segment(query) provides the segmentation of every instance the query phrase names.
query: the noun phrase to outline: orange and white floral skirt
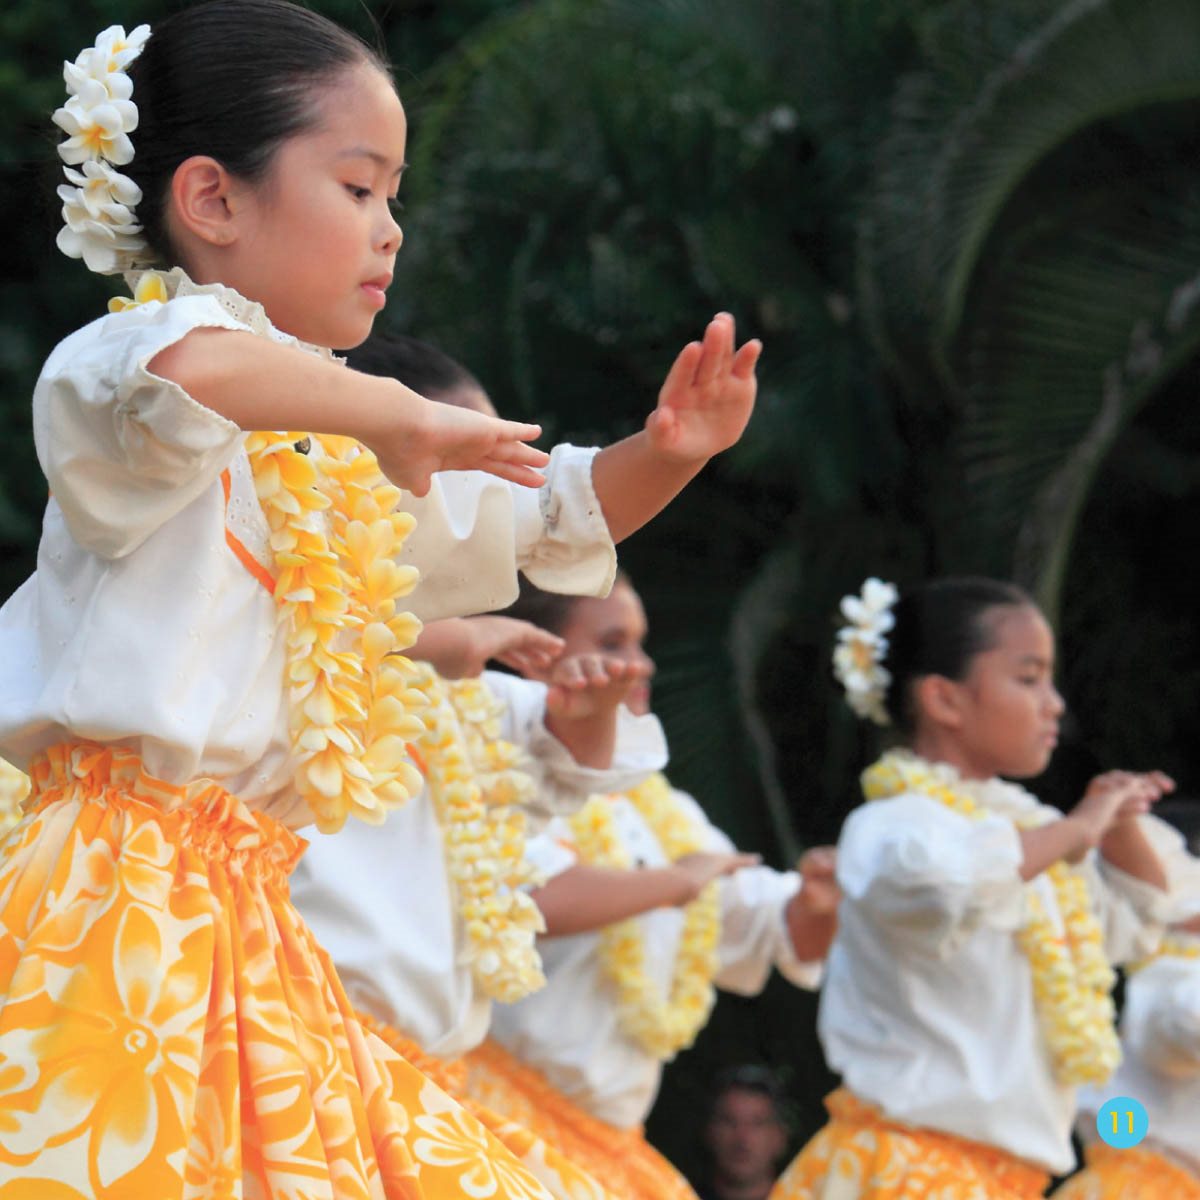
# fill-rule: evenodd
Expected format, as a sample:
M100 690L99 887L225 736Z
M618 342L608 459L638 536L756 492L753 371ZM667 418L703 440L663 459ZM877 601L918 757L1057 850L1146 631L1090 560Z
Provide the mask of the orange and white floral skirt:
M540 1072L516 1058L494 1041L488 1041L467 1056L467 1090L480 1107L475 1110L498 1113L541 1139L596 1178L602 1179L609 1194L619 1200L697 1200L695 1193L681 1173L647 1142L641 1129L618 1129L588 1114L554 1088Z
M584 1167L524 1124L486 1106L468 1092L469 1069L465 1059L443 1060L429 1055L410 1039L384 1023L360 1014L363 1024L405 1059L413 1063L461 1103L508 1148L511 1153L541 1181L556 1200L621 1200L620 1196L592 1175ZM610 1169L605 1165L605 1176Z
M1029 1200L1043 1195L1050 1177L1044 1172L997 1149L941 1133L913 1128L888 1121L876 1108L860 1100L846 1089L838 1089L825 1099L831 1119L790 1164L770 1194L769 1200L896 1200L931 1196L943 1200Z
M0 844L0 1200L460 1200L550 1200L546 1189L463 1107L360 1025L330 964L289 901L287 878L305 843L209 780L177 788L144 774L135 755L89 744L54 747L34 763L28 815Z
M1053 1193L1054 1200L1200 1200L1200 1178L1179 1165L1144 1147L1122 1150L1096 1143L1085 1151L1085 1168L1069 1179ZM1200 1113L1196 1126L1200 1129Z

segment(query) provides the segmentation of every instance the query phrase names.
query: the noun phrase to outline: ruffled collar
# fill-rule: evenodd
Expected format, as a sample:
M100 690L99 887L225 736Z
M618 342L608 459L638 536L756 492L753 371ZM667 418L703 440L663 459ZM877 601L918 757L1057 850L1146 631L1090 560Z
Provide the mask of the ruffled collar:
M967 798L980 807L1014 821L1027 824L1041 814L1048 818L1058 813L1044 805L1026 789L1015 783L996 777L983 780L965 779L956 768L946 762L932 762L904 748L888 751L878 764L884 766L899 779L912 784L912 790L919 791L918 781L931 779L938 785Z
M198 284L191 279L183 268L176 266L167 271L151 269L128 271L124 277L132 292L136 293L140 285L151 275L161 282L169 299L198 295L212 296L228 314L258 336L266 337L281 344L292 345L330 361L342 361L327 348L303 341L278 329L273 325L261 303L248 299L232 288L220 283Z

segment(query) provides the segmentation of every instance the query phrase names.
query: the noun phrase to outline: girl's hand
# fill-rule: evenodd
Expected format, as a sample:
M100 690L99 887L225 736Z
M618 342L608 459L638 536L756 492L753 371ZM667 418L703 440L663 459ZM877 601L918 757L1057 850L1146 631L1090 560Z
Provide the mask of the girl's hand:
M560 721L588 720L615 711L634 687L650 677L651 669L648 663L636 662L601 654L578 654L559 660L548 673L530 672L531 677L540 678L549 685L546 706L547 715Z
M540 426L503 420L461 408L429 401L405 389L410 404L397 406L397 419L389 424L388 431L372 438L369 444L388 480L420 497L428 493L433 473L449 470L481 470L522 486L539 487L546 481L538 469L549 462L548 454L524 443L541 436Z
M408 653L410 657L429 662L445 679L456 679L479 676L491 659L502 662L521 672L548 671L562 651L562 639L527 622L503 616L487 615L467 618L451 618L427 623L416 643Z
M813 915L823 915L836 913L841 897L841 892L836 880L836 848L832 846L819 846L808 849L796 864L802 880L802 887L796 898L797 903L802 910Z
M1097 846L1113 826L1146 813L1161 797L1176 788L1174 781L1161 772L1136 773L1121 771L1111 771L1096 777L1090 784L1082 800L1075 806L1070 815L1083 823L1088 832L1090 847Z
M740 437L753 411L757 385L755 367L763 346L755 339L734 350L735 332L733 316L721 312L709 323L702 342L690 342L678 355L659 394L658 406L645 423L652 447L662 457L676 462L693 463L703 461L734 444Z
M473 673L480 674L488 661L495 660L524 675L549 671L561 655L565 644L562 638L529 622L504 616L486 615L466 619L473 636L472 650L479 668Z
M759 865L761 859L759 855L739 852L698 852L682 856L673 863L670 869L678 878L680 888L677 906L685 905L696 899L704 888L713 881L742 869Z

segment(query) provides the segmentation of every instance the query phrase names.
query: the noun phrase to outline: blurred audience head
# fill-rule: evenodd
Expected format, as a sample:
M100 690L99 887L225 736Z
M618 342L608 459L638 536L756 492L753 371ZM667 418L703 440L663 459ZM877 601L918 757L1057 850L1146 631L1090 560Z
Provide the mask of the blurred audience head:
M783 1092L776 1076L766 1067L746 1065L726 1068L714 1078L709 1116L704 1131L705 1142L711 1159L710 1185L706 1194L717 1200L756 1200L767 1195L776 1178L788 1141Z

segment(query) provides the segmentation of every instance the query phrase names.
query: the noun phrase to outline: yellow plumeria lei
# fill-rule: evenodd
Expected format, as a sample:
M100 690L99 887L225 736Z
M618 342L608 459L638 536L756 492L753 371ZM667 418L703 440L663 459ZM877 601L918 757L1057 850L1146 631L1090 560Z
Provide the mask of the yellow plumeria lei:
M29 794L31 785L29 777L4 759L0 759L0 838L17 825L23 816L22 803Z
M1117 978L1105 954L1101 929L1092 909L1087 884L1081 871L1060 860L1047 870L1063 926L1061 935L1034 889L1026 888L1026 922L1015 936L1031 965L1035 1005L1056 1078L1063 1084L1104 1083L1120 1063L1121 1053L1115 1026L1115 1009L1110 994ZM954 787L952 774L906 752L890 752L863 773L862 784L867 799L881 799L907 792L920 792L975 820L987 813L973 798Z
M692 1044L708 1017L714 1002L713 980L718 964L717 950L720 932L719 889L714 881L684 908L684 920L669 994L664 995L647 973L644 937L638 919L632 918L609 925L600 934L599 957L603 974L616 986L619 1027L654 1058L665 1061ZM670 862L703 849L700 830L677 802L666 779L658 773L625 794L657 839ZM633 864L616 831L610 797L592 797L569 821L581 862L592 865L629 870Z
M401 492L384 478L372 453L350 438L298 433L255 432L245 442L259 501L268 521L276 575L275 597L286 636L290 731L296 758L295 783L322 832L336 832L350 814L375 825L422 788L421 776L409 760L407 744L425 732L421 716L427 697L413 686L417 668L398 652L412 645L420 631L419 621L396 605L417 583L417 570L396 563L396 554L416 522L398 508Z
M545 928L540 910L524 889L541 881L525 860L525 823L521 805L532 797L533 783L519 768L521 754L512 744L499 740L498 718L503 708L480 680L446 681L427 667L420 667L417 685L427 697L426 729L416 745L426 765L428 785L444 836L448 873L453 883L467 939L465 958L482 993L506 1004L521 999L546 983L535 939Z

